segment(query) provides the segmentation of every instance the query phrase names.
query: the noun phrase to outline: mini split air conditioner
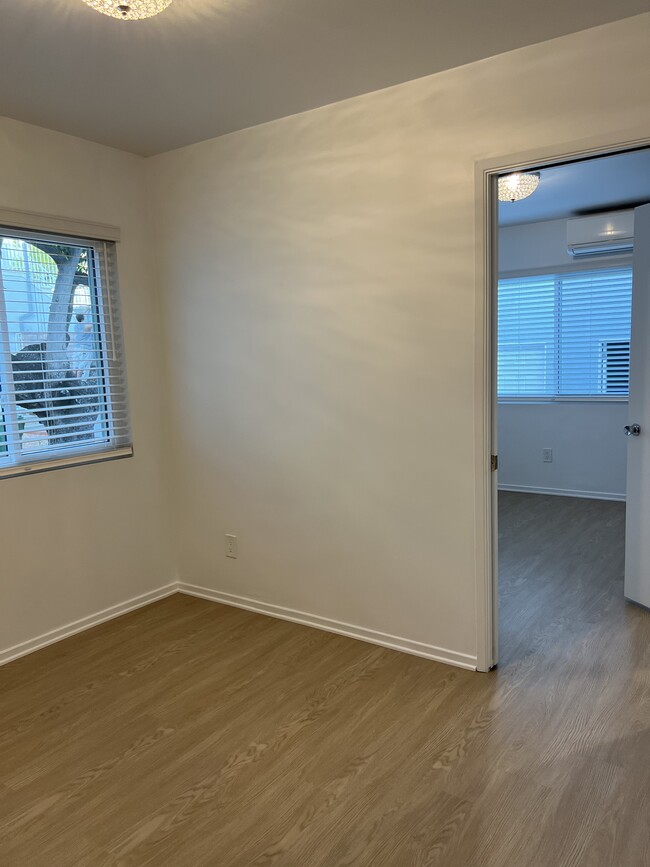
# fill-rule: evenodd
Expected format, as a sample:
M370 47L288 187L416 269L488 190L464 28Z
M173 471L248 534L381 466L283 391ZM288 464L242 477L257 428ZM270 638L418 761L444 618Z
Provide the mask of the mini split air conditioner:
M634 233L634 210L612 212L567 220L567 245L568 253L574 257L584 257L610 255L630 253L633 249Z

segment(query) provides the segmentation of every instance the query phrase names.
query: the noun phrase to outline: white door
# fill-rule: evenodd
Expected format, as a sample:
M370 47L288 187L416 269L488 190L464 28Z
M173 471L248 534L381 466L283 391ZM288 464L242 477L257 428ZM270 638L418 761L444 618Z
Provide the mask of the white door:
M624 586L625 597L631 601L650 608L650 204L635 209L635 233L633 267L631 354L628 432L625 581Z

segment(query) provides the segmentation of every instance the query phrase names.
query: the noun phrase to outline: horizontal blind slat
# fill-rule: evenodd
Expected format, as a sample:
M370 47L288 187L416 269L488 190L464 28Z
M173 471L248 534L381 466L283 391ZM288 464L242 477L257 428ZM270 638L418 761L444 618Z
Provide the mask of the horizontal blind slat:
M498 289L498 395L521 397L530 396L543 397L568 395L591 396L620 395L627 392L629 376L629 350L632 286L631 268L621 268L557 275L553 274L500 279Z
M107 242L19 232L4 233L0 230L0 314L2 321L0 349L0 476L5 465L17 467L32 461L36 453L43 462L60 454L107 454L131 442L118 295L115 244ZM76 271L70 279L58 281L61 262L69 262ZM57 304L65 304L62 317L53 306L56 292Z

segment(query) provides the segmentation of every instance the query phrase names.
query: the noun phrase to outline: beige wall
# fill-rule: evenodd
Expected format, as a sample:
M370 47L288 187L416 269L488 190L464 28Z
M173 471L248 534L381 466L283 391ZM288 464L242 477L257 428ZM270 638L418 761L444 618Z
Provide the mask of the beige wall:
M173 434L177 460L176 500L181 578L194 583L472 655L476 653L477 536L474 467L477 424L476 405L475 163L496 156L589 138L605 141L648 133L648 83L638 72L646 66L650 16L642 16L501 56L156 157L149 162L166 307ZM239 560L224 559L223 533L239 534Z
M0 206L113 224L122 228L123 242L117 247L135 450L135 458L0 481L0 652L168 583L174 578L163 488L160 319L158 290L151 278L150 253L142 159L60 134L0 118Z

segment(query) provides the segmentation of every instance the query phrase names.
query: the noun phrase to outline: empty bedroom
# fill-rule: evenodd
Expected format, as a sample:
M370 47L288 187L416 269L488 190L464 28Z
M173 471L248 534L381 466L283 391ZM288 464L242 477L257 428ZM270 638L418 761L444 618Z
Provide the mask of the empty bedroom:
M544 10L509 0L347 0L6 0L0 20L0 859L1 867L241 867L264 864L287 867L646 867L650 862L650 513L647 439L650 428L650 7L647 0L549 0Z

